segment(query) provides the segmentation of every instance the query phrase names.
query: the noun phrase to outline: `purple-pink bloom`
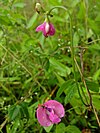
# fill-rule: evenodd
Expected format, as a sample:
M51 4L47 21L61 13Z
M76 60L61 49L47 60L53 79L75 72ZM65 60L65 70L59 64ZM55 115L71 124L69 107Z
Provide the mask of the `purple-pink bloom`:
M57 101L55 100L50 100L44 103L44 104L39 106L37 109L37 118L39 122L41 125L46 127L52 125L52 124L56 124L60 122L62 117L64 117L65 112L64 109L63 105Z
M47 37L49 36L53 36L55 33L55 29L53 25L54 24L52 24L48 22L44 22L44 23L40 25L36 28L36 32L42 31L44 36Z

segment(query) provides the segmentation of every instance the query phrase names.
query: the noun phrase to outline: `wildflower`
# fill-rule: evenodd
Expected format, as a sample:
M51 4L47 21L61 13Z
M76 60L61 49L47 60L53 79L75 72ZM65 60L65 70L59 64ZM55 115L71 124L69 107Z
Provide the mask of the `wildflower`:
M52 125L52 124L56 124L60 122L62 117L64 117L65 112L64 109L63 105L55 100L50 100L46 102L42 105L38 107L37 112L37 118L39 122L41 125L46 127Z
M44 22L43 24L39 25L36 29L37 32L42 31L44 36L46 37L51 36L53 36L55 33L55 29L53 25L54 24L52 24L49 22Z

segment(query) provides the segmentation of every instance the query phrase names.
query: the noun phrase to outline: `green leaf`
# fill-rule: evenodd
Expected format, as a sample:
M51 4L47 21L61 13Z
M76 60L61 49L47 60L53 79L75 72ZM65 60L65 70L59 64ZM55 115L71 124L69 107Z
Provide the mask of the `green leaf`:
M75 82L73 80L69 80L65 82L64 82L58 90L57 93L56 97L60 97L61 94L65 91L67 90L65 89L68 89L70 85L71 87L72 82L73 83Z
M36 12L31 18L27 24L27 27L28 29L31 28L36 21L38 14Z
M89 46L89 51L90 49L93 53L95 51L98 52L96 51L100 52L100 44L95 43L95 44Z
M18 115L19 117L20 110L20 106L18 105L14 105L8 108L8 116L11 121L14 120Z
M11 129L10 124L7 124L6 127L6 131L7 133L11 133Z
M52 125L47 127L43 127L47 133L49 133L53 126L53 123Z
M23 117L24 115L28 120L29 118L28 105L26 102L22 102L20 105L21 108L20 109Z
M94 95L92 96L93 102L93 104L97 110L100 110L100 96L98 95Z
M96 21L89 18L88 19L88 24L91 29L96 33L99 34L100 32L100 28L97 28L100 26L95 22Z
M74 46L78 46L79 40L79 34L78 36L77 32L75 32L73 38L73 44Z
M99 69L94 73L93 78L95 81L98 80L99 76L100 78L100 69Z
M12 129L11 128L10 133L16 133L17 130L20 125L19 119L16 119L13 124Z
M51 4L57 6L55 5L59 5L61 0L56 1L58 0L54 1L56 0L49 0L49 4L50 2Z
M23 8L27 5L26 4L22 2L17 2L19 3L15 3L14 2L13 7Z
M87 109L82 102L78 93L77 91L74 96L70 101L70 103L74 109L74 111L77 112L75 113L79 115L85 113L86 109Z
M94 82L95 81L86 81L86 84L89 90L96 92L99 92L99 84Z
M8 82L6 81L12 82L21 80L20 79L20 77L0 77L0 81L5 81Z
M59 80L59 84L62 85L65 81L63 78L56 73L54 74L56 75L58 82Z
M65 65L61 63L55 59L53 58L51 58L49 59L51 67L55 70L53 71L56 71L60 76L64 76L65 77L71 73L71 69Z
M77 15L79 19L84 19L85 15L85 11L84 2L82 0L79 4L80 7L78 8L80 8Z
M57 124L56 127L56 133L65 133L65 124L63 123L59 123L61 124Z
M81 132L78 127L71 125L70 125L66 127L66 132L69 133L81 133Z
M26 80L23 85L23 88L27 88L27 87L30 83L32 80L32 78L30 78Z
M71 7L75 7L80 1L81 0L70 0L71 4Z
M73 84L69 86L68 87L65 91L66 95L65 100L64 101L66 105L71 99L72 99L76 92L77 88L76 83Z
M0 24L4 25L8 26L6 25L11 25L11 21L10 20L7 16L8 15L3 15L1 16L0 17Z

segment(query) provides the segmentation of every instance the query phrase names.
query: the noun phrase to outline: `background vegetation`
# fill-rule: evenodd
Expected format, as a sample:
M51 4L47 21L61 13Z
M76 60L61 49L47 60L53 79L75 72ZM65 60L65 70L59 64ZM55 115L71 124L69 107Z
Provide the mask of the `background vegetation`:
M2 133L43 133L47 132L52 133L93 133L99 133L99 128L100 124L99 120L100 114L100 86L99 88L100 80L100 13L100 0L43 0L39 1L33 0L0 0L0 124L1 122L0 131ZM55 99L63 104L66 112L65 116L60 124L53 125L53 127L45 128L39 125L36 116L36 111L38 104L43 103L46 99ZM61 9L56 9L52 11L53 17L49 18L54 25L56 30L56 34L52 37L45 38L41 32L36 34L35 30L37 26L44 22L45 15L36 13L35 8L36 2L41 2L42 7L47 11L56 6L63 6L67 7L68 11ZM70 27L70 20L68 12L71 14L72 22L72 27Z

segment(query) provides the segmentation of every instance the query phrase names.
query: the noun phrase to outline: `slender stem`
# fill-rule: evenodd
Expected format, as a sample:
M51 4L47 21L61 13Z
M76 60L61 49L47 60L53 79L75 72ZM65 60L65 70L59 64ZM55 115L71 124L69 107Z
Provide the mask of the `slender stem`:
M0 125L0 129L1 131L6 124L8 120L8 118L6 118L2 124Z
M81 67L82 73L84 72L83 59L83 55L84 49L81 49L80 56Z
M85 11L85 17L84 15L85 19L85 40L87 43L87 33L88 29L87 24L88 13L88 9L87 5L86 0L83 0L83 3Z
M51 12L51 11L57 8L61 8L67 11L69 10L65 7L63 6L56 6L52 8L51 8L48 13L49 15Z
M56 6L52 8L51 8L47 14L48 15L52 16L51 15L51 13L54 9L59 8L63 9L68 12L68 14L70 18L70 31L72 30L72 26L71 22L72 24L72 19L71 15L69 11L66 7L62 6Z
M87 91L90 102L90 109L94 109L93 110L94 113L99 126L100 128L100 121L95 108L92 102L92 97L90 92L87 86L83 75L78 64L76 60L76 58L74 58L76 65L80 73L81 77L82 80Z
M51 15L50 14L52 11L53 10L56 8L60 8L66 10L68 13L70 20L70 33L71 47L70 46L71 50L72 62L72 63L74 75L75 82L77 87L80 98L82 102L85 106L89 106L86 104L85 104L83 99L82 98L81 93L80 95L80 91L79 88L80 90L78 83L76 74L75 69L74 56L74 51L73 40L73 36L72 23L72 17L70 13L66 7L62 6L56 6L54 7L50 10L49 11L47 14L47 15Z
M100 128L100 121L95 108L96 107L92 106L93 108L94 113L98 123L98 124Z
M81 85L81 90L83 95L85 99L87 104L89 105L87 106L91 106L88 104L88 97L86 97L86 95Z
M55 87L51 92L49 96L45 99L45 102L49 100L52 96L56 90L58 86L55 86Z
M89 105L87 101L86 100L87 104L85 103L81 95L79 86L77 86L79 95L83 104L87 107L89 107ZM77 85L77 84L76 83L76 85Z
M74 60L79 71L81 76L81 80L82 80L87 91L88 96L90 99L90 105L92 108L92 98L89 90L86 84L84 77L80 68L75 57L74 56Z

